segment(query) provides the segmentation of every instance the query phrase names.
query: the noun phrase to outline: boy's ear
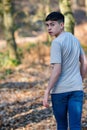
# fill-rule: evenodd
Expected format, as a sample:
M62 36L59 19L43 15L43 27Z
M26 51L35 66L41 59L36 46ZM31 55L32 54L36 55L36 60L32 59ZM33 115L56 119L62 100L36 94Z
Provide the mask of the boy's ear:
M64 26L64 23L62 22L59 24L62 26Z
M59 24L61 25L61 29L64 28L64 23L62 22Z

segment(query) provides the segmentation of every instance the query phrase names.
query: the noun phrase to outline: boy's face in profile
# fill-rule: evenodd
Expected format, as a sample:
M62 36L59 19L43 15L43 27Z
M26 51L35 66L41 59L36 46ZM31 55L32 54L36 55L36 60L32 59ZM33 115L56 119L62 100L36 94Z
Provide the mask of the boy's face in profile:
M45 22L47 29L48 33L52 36L53 36L57 37L63 30L64 26L63 22L60 22L60 23L57 21L52 21L50 20Z

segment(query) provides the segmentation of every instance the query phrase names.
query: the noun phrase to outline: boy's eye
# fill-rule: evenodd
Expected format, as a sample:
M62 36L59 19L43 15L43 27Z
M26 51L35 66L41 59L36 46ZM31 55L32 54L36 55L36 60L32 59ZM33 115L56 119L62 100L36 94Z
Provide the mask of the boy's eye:
M52 23L51 22L51 26L54 26L56 24Z
M46 24L45 23L46 27L50 26L47 24Z
M45 27L54 26L56 25L53 23L49 23L51 24L44 24L47 26Z

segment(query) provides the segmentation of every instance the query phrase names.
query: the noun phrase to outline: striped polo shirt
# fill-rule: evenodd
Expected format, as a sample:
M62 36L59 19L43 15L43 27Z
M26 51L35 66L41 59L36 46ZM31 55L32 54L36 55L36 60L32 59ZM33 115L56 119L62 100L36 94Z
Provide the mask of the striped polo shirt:
M61 93L68 92L72 91L83 90L82 79L80 72L80 64L79 59L80 55L84 54L84 52L78 40L75 36L68 32L64 32L62 33L56 38L52 41L51 50L51 56L50 63L52 64L57 63L61 64L61 73L57 81L51 91L51 93Z

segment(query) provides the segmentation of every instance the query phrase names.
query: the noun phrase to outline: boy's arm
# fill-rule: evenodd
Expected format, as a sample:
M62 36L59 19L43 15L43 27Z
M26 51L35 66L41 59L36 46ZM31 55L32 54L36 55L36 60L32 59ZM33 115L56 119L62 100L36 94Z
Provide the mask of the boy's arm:
M48 86L45 92L43 101L43 105L46 107L50 106L48 104L48 99L50 92L50 91L54 86L56 82L57 81L59 76L61 72L61 64L57 64L59 63L55 64L54 63L53 68L51 74L50 80L49 81Z
M80 64L81 62L80 66L80 70L82 78L83 79L84 79L87 72L87 59L85 54L81 54L83 55L80 55Z
M54 85L58 79L59 76L61 72L61 64L54 64L52 67L51 77L50 78L48 85L47 92L50 93L50 91L54 86Z

